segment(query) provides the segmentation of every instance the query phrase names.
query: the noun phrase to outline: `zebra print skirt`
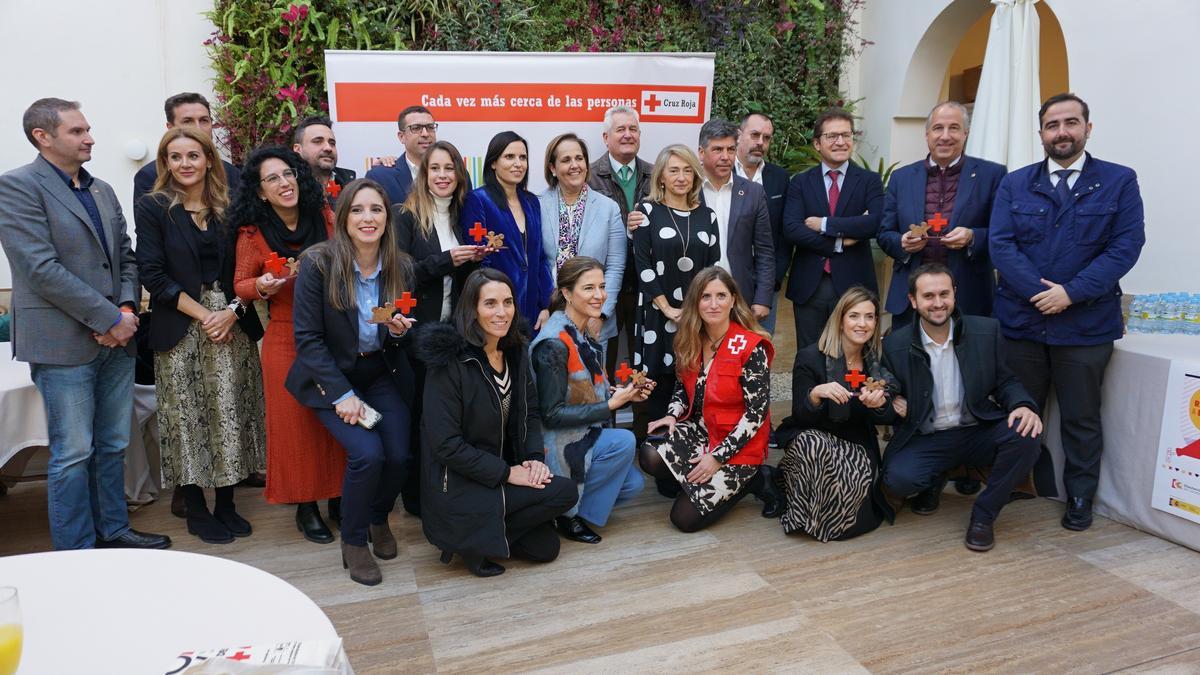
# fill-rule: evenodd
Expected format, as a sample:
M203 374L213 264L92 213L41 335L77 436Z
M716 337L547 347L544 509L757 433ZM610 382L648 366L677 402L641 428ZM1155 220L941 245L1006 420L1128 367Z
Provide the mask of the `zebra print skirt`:
M875 529L882 520L873 506L871 496L879 473L864 447L841 439L821 430L808 429L801 432L786 449L778 465L784 483L787 507L780 521L786 533L804 532L822 542L850 538Z

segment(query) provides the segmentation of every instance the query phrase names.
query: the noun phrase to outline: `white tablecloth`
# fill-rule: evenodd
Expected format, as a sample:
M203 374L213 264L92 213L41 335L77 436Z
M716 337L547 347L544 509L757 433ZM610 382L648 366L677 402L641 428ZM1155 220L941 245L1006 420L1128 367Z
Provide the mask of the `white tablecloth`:
M84 673L124 675L164 673L171 668L175 656L187 650L299 640L336 640L336 630L320 608L299 590L275 576L248 565L216 557L183 552L126 550L79 550L0 557L0 584L18 587L24 628L24 649L18 675Z
M1156 445L1160 434L1168 373L1172 359L1196 360L1200 355L1200 337L1176 335L1130 334L1115 343L1115 350L1105 375L1102 410L1104 430L1104 448L1099 485L1094 505L1098 514L1200 551L1200 525L1153 508L1151 502L1157 455ZM1063 457L1057 407L1052 400L1047 421L1046 443L1054 458L1060 496L1065 494L1061 481Z
M48 453L47 419L43 400L31 378L28 364L12 359L11 343L0 343L0 474L11 479L44 474ZM125 483L127 501L138 504L152 501L159 493L161 472L158 450L158 436L155 418L157 403L154 386L135 385L133 418L131 422L130 445L126 452Z

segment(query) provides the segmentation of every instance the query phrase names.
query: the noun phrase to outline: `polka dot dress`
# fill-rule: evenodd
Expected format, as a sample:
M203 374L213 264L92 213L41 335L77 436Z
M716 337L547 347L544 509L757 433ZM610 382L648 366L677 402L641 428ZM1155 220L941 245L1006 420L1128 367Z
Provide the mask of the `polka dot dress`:
M690 212L670 209L660 204L647 202L638 205L637 209L647 215L647 221L633 233L634 256L639 283L639 295L635 321L636 347L633 366L645 370L650 377L674 372L673 341L677 326L652 304L653 297L664 295L672 307L680 308L690 282L699 271L718 262L721 257L715 212L703 205Z

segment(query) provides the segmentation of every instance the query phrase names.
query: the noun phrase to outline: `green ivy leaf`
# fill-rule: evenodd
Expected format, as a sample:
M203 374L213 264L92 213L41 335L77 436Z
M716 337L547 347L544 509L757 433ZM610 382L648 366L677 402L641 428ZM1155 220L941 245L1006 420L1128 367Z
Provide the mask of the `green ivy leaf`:
M339 42L337 42L341 24L339 19L336 17L331 20L328 28L326 44L328 49L336 49Z

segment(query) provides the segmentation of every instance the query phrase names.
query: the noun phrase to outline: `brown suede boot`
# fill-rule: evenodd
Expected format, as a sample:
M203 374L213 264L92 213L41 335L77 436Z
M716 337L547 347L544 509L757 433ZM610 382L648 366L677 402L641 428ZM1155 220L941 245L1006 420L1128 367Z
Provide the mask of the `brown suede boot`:
M396 540L393 535L387 522L379 525L369 524L368 539L372 545L372 549L375 556L381 559L390 560L396 558L398 554L398 549Z
M348 544L343 540L341 544L344 569L348 569L352 580L361 584L371 586L378 585L382 580L382 575L380 570L367 546L357 546Z

